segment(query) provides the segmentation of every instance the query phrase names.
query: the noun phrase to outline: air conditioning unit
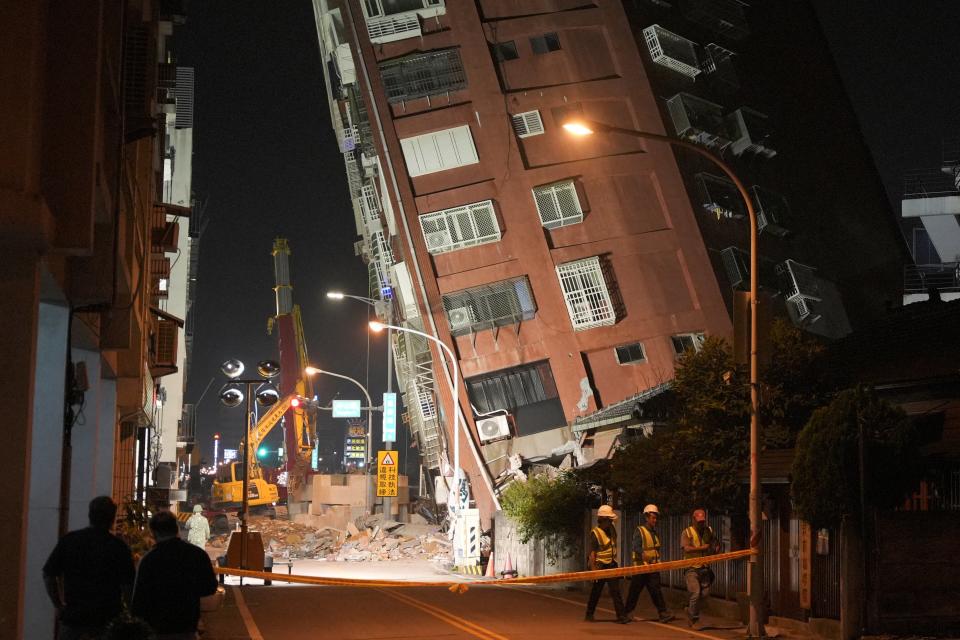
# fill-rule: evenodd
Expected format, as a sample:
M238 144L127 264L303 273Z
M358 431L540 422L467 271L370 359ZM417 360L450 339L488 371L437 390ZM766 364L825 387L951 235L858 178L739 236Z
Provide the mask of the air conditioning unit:
M472 308L468 307L461 307L448 310L447 314L451 329L453 331L468 329L472 326L475 320Z
M449 248L452 244L452 239L448 230L437 231L429 232L425 234L428 251L437 251Z
M477 426L481 443L487 443L511 437L509 421L507 415L497 415L478 419Z

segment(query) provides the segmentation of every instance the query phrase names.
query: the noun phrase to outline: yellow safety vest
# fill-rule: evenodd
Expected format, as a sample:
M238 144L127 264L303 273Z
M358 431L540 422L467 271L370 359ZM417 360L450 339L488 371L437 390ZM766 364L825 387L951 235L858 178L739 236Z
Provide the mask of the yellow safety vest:
M685 529L685 531L693 546L702 546L704 543L701 538L695 527L691 526ZM692 559L704 557L710 555L707 551L701 551L691 552L684 549L683 558L686 559ZM713 530L708 526L706 530L710 540L713 540L714 536ZM698 565L693 565L693 568L700 568L706 565L700 564Z
M595 527L592 531L598 542L599 548L596 552L596 562L600 564L604 564L608 565L613 563L616 558L616 541L615 537L608 536L601 527Z
M643 525L638 525L638 532L642 539L642 550L640 555L633 551L632 556L634 565L646 565L658 563L660 558L660 553L659 551L661 544L659 536L656 532L651 531Z

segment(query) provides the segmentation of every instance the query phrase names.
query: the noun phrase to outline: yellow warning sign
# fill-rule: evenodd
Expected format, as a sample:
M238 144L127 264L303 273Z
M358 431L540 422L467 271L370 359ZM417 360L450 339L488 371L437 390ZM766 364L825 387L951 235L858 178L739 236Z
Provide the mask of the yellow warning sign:
M398 497L398 451L378 451L377 470L377 497Z

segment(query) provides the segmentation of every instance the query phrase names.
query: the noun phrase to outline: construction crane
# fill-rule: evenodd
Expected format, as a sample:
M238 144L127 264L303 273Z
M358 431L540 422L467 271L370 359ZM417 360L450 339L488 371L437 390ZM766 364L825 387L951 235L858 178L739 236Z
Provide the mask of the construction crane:
M276 315L268 319L268 334L277 329L279 355L281 370L279 385L281 394L296 394L305 398L313 398L314 394L312 380L304 374L304 369L310 364L305 342L299 305L293 304L293 293L290 277L289 259L291 252L287 238L275 238L272 250L275 280ZM285 468L288 480L288 493L298 488L309 471L309 464L315 432L314 413L288 410L285 421L285 445L287 453Z

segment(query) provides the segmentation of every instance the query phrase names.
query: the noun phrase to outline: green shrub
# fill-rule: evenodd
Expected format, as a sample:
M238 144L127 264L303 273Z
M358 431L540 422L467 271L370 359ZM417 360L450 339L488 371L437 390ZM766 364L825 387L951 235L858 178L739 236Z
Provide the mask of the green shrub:
M559 559L573 556L580 548L584 512L589 507L590 497L589 487L572 473L564 472L552 479L545 475L530 476L526 481L513 482L501 495L501 507L508 517L515 522L521 541L525 543L533 539L543 541L549 562L555 564Z

